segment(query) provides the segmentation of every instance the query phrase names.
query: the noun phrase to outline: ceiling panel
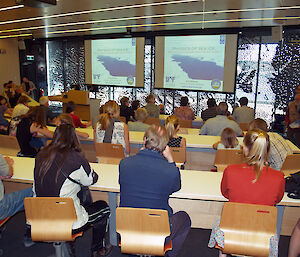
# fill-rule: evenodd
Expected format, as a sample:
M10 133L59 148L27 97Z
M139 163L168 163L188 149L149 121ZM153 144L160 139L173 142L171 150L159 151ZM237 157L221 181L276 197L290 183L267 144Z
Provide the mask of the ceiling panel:
M132 27L132 32L139 32L163 30L171 30L213 28L249 27L264 26L291 25L298 25L300 22L299 18L300 14L300 2L297 0L251 0L208 0L204 1L192 0L138 1L140 0L87 0L83 1L65 0L59 0L56 6L44 8L37 8L25 7L12 10L0 11L0 38L4 36L15 36L21 34L33 34L34 37L53 37L83 35L105 34L126 32L126 27ZM0 9L6 7L14 5L14 1L8 0L2 0L0 3ZM32 19L19 22L15 22L23 19ZM86 12L77 15L76 12Z

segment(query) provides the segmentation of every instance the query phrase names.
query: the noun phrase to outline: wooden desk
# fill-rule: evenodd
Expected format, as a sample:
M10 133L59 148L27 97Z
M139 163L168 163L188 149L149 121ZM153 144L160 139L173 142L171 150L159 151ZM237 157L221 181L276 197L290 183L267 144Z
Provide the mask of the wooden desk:
M211 229L221 214L223 204L226 200L222 195L220 189L220 185L222 177L222 173L187 170L181 170L181 174L182 186L181 190L171 195L169 202L174 211L184 210L190 215L192 222L192 227L200 228ZM107 193L111 211L110 226L112 244L116 244L115 221L115 210L118 204L118 196L120 188L118 182L118 178L119 174L118 165L101 164L91 163L91 167L99 174L99 180L95 185L91 186L91 190L102 192L100 198L95 198L93 194L94 200L104 199L107 200ZM283 235L290 235L292 230L300 215L300 200L291 199L285 194L278 206L278 231ZM15 161L14 168L15 171L12 179L6 180L6 187L9 182L33 183L34 158L12 157Z

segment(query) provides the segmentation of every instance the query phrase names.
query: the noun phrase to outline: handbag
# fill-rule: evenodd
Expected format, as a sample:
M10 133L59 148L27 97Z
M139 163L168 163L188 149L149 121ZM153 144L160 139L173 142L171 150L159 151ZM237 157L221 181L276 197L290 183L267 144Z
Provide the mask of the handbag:
M292 174L290 174L290 176L285 178L285 192L289 193L288 194L287 196L290 198L296 199L300 199L300 171Z
M63 172L61 173L68 179L74 183L80 185L81 189L77 194L77 195L80 200L80 204L84 207L85 207L93 203L93 202L90 190L88 186L85 186L80 183L77 181L68 176Z

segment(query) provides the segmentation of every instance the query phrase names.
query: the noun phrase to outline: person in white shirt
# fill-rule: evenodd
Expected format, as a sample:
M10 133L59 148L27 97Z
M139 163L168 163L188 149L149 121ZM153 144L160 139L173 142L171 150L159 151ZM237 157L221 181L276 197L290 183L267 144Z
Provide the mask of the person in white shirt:
M18 117L26 114L29 110L28 104L30 101L30 99L26 96L23 95L19 97L17 104L14 108L12 114L12 118Z

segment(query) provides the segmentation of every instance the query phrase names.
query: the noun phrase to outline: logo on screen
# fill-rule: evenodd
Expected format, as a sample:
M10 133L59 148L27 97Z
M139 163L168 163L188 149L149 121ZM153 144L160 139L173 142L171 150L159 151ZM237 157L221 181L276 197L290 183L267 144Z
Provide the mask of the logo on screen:
M127 82L130 86L131 85L134 83L134 77L132 76L128 76L127 78Z
M93 74L93 79L95 80L100 79L100 74Z
M175 79L175 76L167 76L166 79L167 84L169 82L170 82L174 83Z
M225 44L226 36L224 35L220 35L220 44Z
M221 86L221 81L216 79L215 79L211 81L211 87L215 90L219 89Z

